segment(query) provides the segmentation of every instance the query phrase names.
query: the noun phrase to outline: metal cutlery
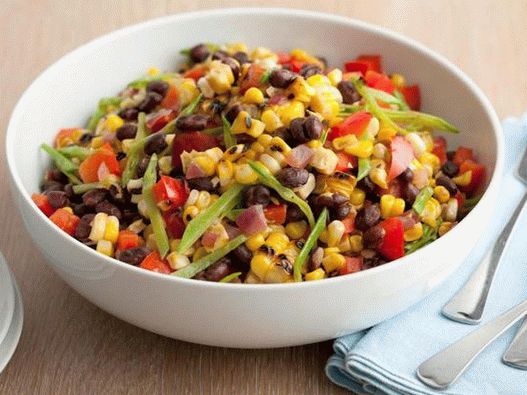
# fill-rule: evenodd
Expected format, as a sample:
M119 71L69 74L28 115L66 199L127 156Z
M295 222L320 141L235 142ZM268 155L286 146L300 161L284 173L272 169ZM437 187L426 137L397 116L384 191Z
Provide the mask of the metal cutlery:
M494 246L484 258L481 263L473 273L464 285L444 307L442 311L443 315L452 320L468 324L476 324L480 322L493 279L496 272L501 261L502 255L509 241L509 237L513 230L517 219L520 215L524 207L527 200L527 192L526 192L506 225L501 232ZM517 173L517 177L527 185L527 148L520 162Z
M506 364L512 367L527 370L527 318L526 318L502 358L502 361Z

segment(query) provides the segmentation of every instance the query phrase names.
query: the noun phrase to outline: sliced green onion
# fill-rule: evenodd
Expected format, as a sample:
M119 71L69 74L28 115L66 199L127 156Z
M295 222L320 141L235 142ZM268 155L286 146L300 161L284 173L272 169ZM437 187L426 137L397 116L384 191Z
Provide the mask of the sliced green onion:
M437 230L429 226L430 225L423 224L423 235L420 239L410 242L405 245L405 253L406 255L414 252L437 239Z
M201 133L207 134L209 135L218 136L222 134L223 134L224 128L222 127L216 127L214 128L210 128L202 130Z
M104 186L99 182L96 182L92 183L88 183L76 185L73 185L72 189L75 194L83 194L91 190L96 189L104 188Z
M74 184L81 184L81 182L75 174L79 167L57 150L46 144L42 144L41 149L45 151L53 160L56 166L61 172L67 176L70 181Z
M138 116L137 133L134 142L128 151L126 164L122 175L121 184L125 187L131 179L135 178L136 174L137 168L142 158L143 154L143 149L146 142L146 124L145 126L146 117L145 113L141 112Z
M359 158L358 161L358 165L357 178L356 180L357 182L366 177L369 173L371 169L371 162L369 158ZM364 132L361 137L360 140L367 140L369 136L367 132Z
M87 128L92 131L94 131L97 125L101 118L105 116L111 108L119 105L123 99L122 97L108 97L100 99L96 110L90 119Z
M412 207L415 212L420 215L421 215L428 200L432 197L433 193L433 189L430 187L425 187L420 191L415 200Z
M200 102L204 94L200 94L190 102L181 112L178 117L189 115L193 113Z
M270 77L272 71L270 70L266 70L262 75L260 79L260 83L263 84L267 83Z
M328 133L329 135L329 130L331 129L327 128L328 129L324 130L320 138L320 141L322 145L324 145L327 139Z
M422 129L424 128L453 133L459 133L459 130L454 126L445 120L436 116L430 114L414 111L383 110L384 114L393 121L396 122Z
M219 248L211 253L196 261L183 268L171 273L172 275L185 278L193 278L195 275L204 270L235 249L247 240L247 237L244 235L240 235L235 238L222 247Z
M405 104L399 98L381 90L376 89L368 87L364 87L365 92L367 92L372 97L381 101L388 104L394 104L398 106L402 109L402 108Z
M180 242L177 247L177 252L181 254L188 250L205 232L212 224L213 222L222 218L229 213L232 209L238 205L241 199L241 193L244 187L243 185L235 184L225 191L219 198L219 199L206 209L202 211L188 223Z
M69 158L77 158L82 161L83 160L91 154L92 150L89 148L88 148L75 145L71 146L68 146L58 149L59 152L65 156Z
M232 221L235 221L242 212L246 210L244 209L232 209L227 215L226 213L226 218L227 218Z
M241 272L236 272L228 275L221 279L219 282L224 283L228 283L237 278L243 273Z
M399 105L401 110L406 111L407 111L411 110L405 99L404 95L398 90L396 90L395 92L394 90L394 95L398 100L399 98L400 103Z
M223 130L224 142L227 149L237 144L235 137L232 135L231 126L229 122L223 114L221 118L222 120Z
M303 247L296 259L293 266L294 276L294 280L298 282L302 281L302 270L307 261L312 250L320 235L326 226L327 216L328 218L328 212L327 208L324 208L312 229L310 234Z
M315 224L314 217L310 206L290 189L282 185L269 171L263 164L253 161L248 162L251 167L258 175L263 184L273 189L285 200L298 206L302 212L306 215L311 228L313 228Z
M470 210L474 208L481 199L482 197L482 195L467 199L465 199L463 206L463 208Z

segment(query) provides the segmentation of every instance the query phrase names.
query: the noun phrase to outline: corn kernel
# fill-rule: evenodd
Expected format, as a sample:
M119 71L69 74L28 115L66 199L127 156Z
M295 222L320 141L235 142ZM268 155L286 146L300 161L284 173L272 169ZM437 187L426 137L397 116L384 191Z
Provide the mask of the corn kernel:
M183 220L186 226L195 216L199 215L199 208L194 205L190 206L187 206L184 210L182 216Z
M92 139L90 143L91 148L96 149L101 147L105 142L102 137L103 136L97 136L93 138Z
M107 217L108 219L108 214L100 212L96 214L92 222L92 227L89 235L89 239L93 241L98 241L103 239L106 227Z
M114 250L113 244L109 241L101 239L102 240L97 241L96 250L98 252L107 256L113 256Z
M350 203L355 206L360 206L364 203L365 199L365 193L362 189L356 188L355 188L350 195Z
M328 238L327 242L328 246L333 247L339 244L340 241L342 237L345 232L345 227L344 225L341 221L335 220L329 224L327 228L328 230Z
M373 149L372 154L375 158L385 160L387 156L388 151L386 146L384 144L378 143L374 145Z
M333 86L337 86L342 80L342 72L340 69L336 68L327 74L327 76Z
M362 236L360 235L353 235L349 237L350 243L350 247L352 252L360 252L363 248L363 243Z
M220 94L225 93L229 90L231 86L234 81L234 76L230 67L218 60L219 61L212 61L210 65L210 70L207 76L207 81L210 86L214 91L216 93Z
M452 222L444 222L439 226L438 230L438 234L440 237L447 233L447 232L453 228L455 224Z
M283 124L280 118L276 112L271 110L266 110L262 113L261 117L261 121L265 124L265 130L270 131L268 132L273 132L282 126L283 126Z
M211 196L209 192L205 191L200 191L195 205L197 206L200 211L203 210L209 206L211 201Z
M279 172L281 169L280 163L275 159L271 156L267 154L262 154L259 159L264 165L273 175Z
M123 126L124 122L122 118L115 114L112 114L108 115L104 122L103 127L107 130L111 132L115 132L119 127Z
M388 187L387 182L387 174L385 170L381 168L372 168L374 169L370 170L369 177L372 182L380 187L380 188L385 189Z
M318 113L324 118L330 121L332 124L334 120L338 118L339 113L340 109L339 104L335 99L326 95L316 94L311 99L310 104L310 108L314 111Z
M261 284L262 282L262 280L257 276L256 276L250 269L246 276L245 281L246 284Z
M327 243L328 237L328 233L327 229L324 229L321 233L319 237L319 240L324 243Z
M276 111L281 120L284 125L288 127L290 123L293 119L302 117L304 116L305 108L303 103L297 100L294 100L281 106L277 106Z
M155 67L151 67L147 69L147 74L150 76L154 76L159 74L160 72L159 68Z
M218 164L217 169L217 171L221 186L224 187L230 184L233 179L234 175L234 168L232 163L228 161L222 161Z
M433 172L437 171L440 167L441 166L439 158L434 154L429 152L424 152L418 157L419 162L425 166L427 165L431 166Z
M305 233L307 229L307 223L304 221L299 221L295 222L291 222L286 225L285 229L286 233L289 237L290 238L296 240L302 238L302 237Z
M380 203L381 217L386 218L403 215L405 204L404 200L400 198L396 198L396 197L390 194L386 194L381 197Z
M252 119L250 128L245 132L249 135L255 138L259 137L265 130L265 124L261 121L260 120Z
M471 183L472 177L472 171L470 170L464 173L453 178L452 179L456 185L461 186L467 186Z
M335 138L332 142L333 147L337 150L343 150L347 147L351 145L354 145L358 143L358 141L357 137L353 134L349 134L344 136Z
M349 154L356 156L360 158L367 158L371 156L373 151L373 142L369 140L360 140L354 145L349 146L345 147L344 151Z
M261 280L265 280L267 274L269 270L272 265L272 259L268 255L259 253L255 254L251 260L251 269L255 275L259 277Z
M265 245L265 239L263 234L262 233L258 233L258 234L252 236L247 239L246 243L245 243L248 249L254 252L258 250L264 243Z
M322 261L322 264L326 272L329 273L333 272L334 270L338 270L342 268L344 266L345 262L345 258L343 255L336 253L330 253L330 254L324 257Z
M272 144L273 138L271 135L267 134L263 134L259 136L257 140L265 149L269 148Z
M235 167L235 178L238 183L246 185L255 184L258 180L258 176L251 167L247 164L236 164Z
M119 233L119 221L117 217L113 216L108 216L106 220L106 224L105 228L104 239L111 242L111 243L115 243L117 241Z
M407 243L408 242L414 241L420 239L423 235L423 229L422 224L423 223L419 222L412 227L408 229L404 232L404 239Z
M453 198L450 198L447 203L443 208L442 211L442 217L445 221L449 221L452 222L456 220L458 212L458 203L457 199Z
M325 273L323 269L321 268L320 268L308 273L306 273L305 278L306 281L311 281L320 280L324 278L325 278Z
M257 154L261 154L261 153L265 152L266 148L260 142L256 141L257 142L252 143L250 149L257 153Z
M450 194L448 190L443 186L436 186L434 189L434 195L437 200L441 203L446 203L450 198Z
M206 176L211 176L215 174L216 170L216 166L213 160L209 157L205 155L198 155L200 156L196 156L193 160L193 163L199 167L203 172Z
M294 81L289 87L286 92L288 96L290 94L294 95L296 101L305 103L309 103L312 96L316 93L315 89L308 84L303 77L298 76ZM287 124L289 123L283 122Z
M252 120L248 112L244 111L240 111L233 122L231 126L231 129L232 133L237 134L245 133L249 128L251 126Z
M253 104L260 104L264 102L264 96L261 90L255 87L251 87L245 92L244 96L244 100L246 103Z
M319 173L328 175L334 173L336 167L338 162L338 158L336 154L332 150L321 147L315 150L314 149L314 154L310 162L311 166L315 167Z
M265 244L273 249L277 255L281 254L285 251L288 246L289 242L289 238L288 237L285 233L279 232L272 232L267 238L265 242Z
M208 254L207 250L203 247L198 247L200 248L197 248L192 257L192 261L196 261L202 258Z
M271 151L276 152L283 155L287 155L291 150L291 147L280 137L273 137L271 141L270 148L271 146ZM275 158L278 160L277 156ZM284 159L285 161L285 156Z
M189 265L190 261L188 257L184 255L180 254L176 252L170 252L172 253L168 254L166 258L170 267L175 270L178 270L183 268Z
M159 158L158 162L159 168L163 174L169 174L172 170L172 160L171 156L164 156L160 158Z
M418 156L418 157L423 154L426 150L426 146L425 142L418 133L413 132L406 134L405 138L411 145L416 156Z

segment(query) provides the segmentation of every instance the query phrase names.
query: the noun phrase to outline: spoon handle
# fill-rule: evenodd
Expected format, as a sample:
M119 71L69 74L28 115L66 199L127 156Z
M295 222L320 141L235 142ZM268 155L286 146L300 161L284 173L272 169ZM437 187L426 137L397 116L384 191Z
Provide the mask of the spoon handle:
M443 315L452 320L467 324L476 324L480 322L494 276L498 268L501 258L517 219L520 215L524 207L527 200L527 191L522 198L508 222L501 232L491 251L484 257L482 261L463 286L444 307L442 311Z
M512 308L498 317L480 327L436 354L421 364L417 370L417 376L422 382L431 387L439 389L444 389L454 382L467 368L470 364L488 345L527 313L527 300Z
M524 321L503 357L502 359L504 363L512 367L520 369L527 370L527 318L525 318Z

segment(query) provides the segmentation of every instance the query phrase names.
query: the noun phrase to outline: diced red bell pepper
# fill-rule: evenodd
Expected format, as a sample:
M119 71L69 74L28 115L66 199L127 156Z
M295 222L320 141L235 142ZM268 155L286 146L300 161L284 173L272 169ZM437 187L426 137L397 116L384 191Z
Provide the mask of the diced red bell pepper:
M398 217L392 217L382 221L379 225L385 230L385 235L381 244L377 249L380 254L387 259L394 260L404 256L404 228L403 223Z
M124 250L134 248L139 246L141 241L140 236L133 232L125 229L120 231L118 236L117 245L117 250L123 251Z
M152 190L157 203L163 202L167 203L170 209L174 209L183 206L186 201L188 197L188 193L184 181L180 180L167 176L163 175L158 182L154 185Z
M362 270L363 268L363 258L361 257L345 257L345 262L344 266L340 268L339 273L341 275L345 275L357 272Z
M61 147L65 144L64 140L69 139L75 140L73 136L75 132L79 130L79 128L62 128L64 129L60 129L55 138L54 143L54 147Z
M336 167L336 171L345 172L349 170L357 167L358 159L354 156L350 154L348 154L344 152L338 152L336 154L338 158L337 166Z
M171 268L165 260L162 260L158 252L154 251L148 255L144 259L139 266L144 269L160 273L167 274L171 273Z
M83 182L90 183L100 181L98 175L99 166L103 163L105 164L111 174L117 175L121 175L121 169L113 150L109 144L105 144L105 145L85 159L79 166L79 173Z
M454 197L457 201L458 202L458 206L459 208L463 207L465 202L465 198L463 194L459 191L457 191L456 195Z
M472 193L478 189L484 180L485 176L485 167L471 159L467 159L461 164L459 173L463 174L468 171L471 171L471 179L470 183L466 186L460 186L460 190L468 194Z
M474 159L473 154L473 150L469 148L461 146L455 151L455 153L452 161L458 166L462 166L460 165L466 160L472 160Z
M277 53L278 59L278 63L280 64L284 64L288 63L292 60L292 56L288 53L283 52L279 52Z
M388 175L388 179L391 180L403 173L414 158L414 154L413 149L410 143L404 138L400 136L393 137L391 144L391 160L390 169Z
M201 77L205 75L205 70L203 66L197 66L190 69L182 75L186 78L190 78L196 81L200 79Z
M409 107L413 110L419 111L421 106L421 98L420 89L418 85L413 85L409 86L406 86L399 88L400 91L403 95Z
M165 95L165 96L160 104L162 108L168 109L176 111L179 111L180 107L179 94L177 88L173 85L169 85L169 87Z
M345 227L345 233L348 234L354 231L355 229L355 215L353 214L348 215L348 216L341 220Z
M360 136L367 127L369 123L372 118L371 114L365 111L358 111L350 116L340 123L332 127L327 138L330 142L336 138L344 136L350 134L354 134Z
M369 70L380 73L382 69L381 64L381 56L379 55L362 55L358 57L357 57L356 61L367 65Z
M272 223L280 225L286 222L287 207L284 203L279 205L269 205L264 208L264 214L268 222Z
M346 72L358 72L362 74L364 76L368 70L368 64L364 62L353 61L349 61L345 63L344 67Z
M177 170L181 170L182 166L180 155L184 151L191 152L192 150L203 151L218 146L218 140L213 136L200 132L192 132L188 133L183 133L176 135L173 141L172 160L173 167Z
M175 118L176 114L174 110L167 109L163 109L151 117L146 121L146 126L150 129L151 133L155 133L163 128L168 123Z
M434 143L433 147L432 152L435 155L439 158L441 164L444 164L447 160L447 143L444 137L438 137L434 138Z
M394 92L395 88L392 82L388 76L382 73L377 72L372 70L368 70L365 76L366 83L369 87L387 92L387 93L391 94Z
M185 229L185 225L183 220L181 216L177 210L170 210L163 213L163 217L165 221L167 231L170 237L176 239L180 239L183 234Z
M240 93L243 94L251 87L258 87L261 83L261 79L266 70L263 66L256 64L252 64L248 69L246 77L242 81L240 85Z
M65 232L73 236L80 220L80 218L63 208L59 208L48 218Z
M50 204L47 196L43 194L32 194L31 198L38 208L48 217L54 213L55 209Z

